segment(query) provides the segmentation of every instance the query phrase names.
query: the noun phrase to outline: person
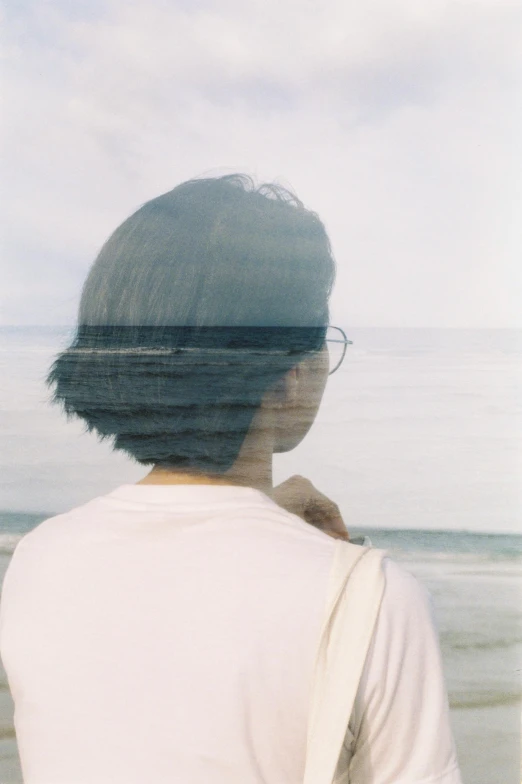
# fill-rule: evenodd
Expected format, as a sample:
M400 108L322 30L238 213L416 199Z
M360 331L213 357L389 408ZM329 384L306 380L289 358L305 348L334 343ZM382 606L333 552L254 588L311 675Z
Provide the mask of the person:
M57 357L49 376L55 400L92 430L151 470L138 484L123 486L39 525L19 542L5 578L0 614L0 649L15 704L15 726L25 784L172 784L297 784L303 780L311 682L336 538L348 536L337 506L300 476L273 488L272 455L292 449L305 437L315 418L329 374L328 303L336 268L322 221L287 190L275 185L257 186L244 174L188 181L141 207L116 230L101 250L84 284L75 341ZM385 590L347 731L347 756L351 784L457 784L460 778L451 731L438 641L427 596L416 580L389 559L384 559Z

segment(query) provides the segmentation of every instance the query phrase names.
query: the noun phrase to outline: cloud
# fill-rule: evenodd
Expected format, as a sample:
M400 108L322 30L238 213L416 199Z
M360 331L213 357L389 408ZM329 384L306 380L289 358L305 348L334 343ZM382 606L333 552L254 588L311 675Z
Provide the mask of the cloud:
M514 109L521 74L518 38L522 13L518 3L492 0L452 3L373 0L367 3L328 0L320 4L293 0L207 3L115 0L105 4L26 3L8 12L4 93L9 119L4 130L6 196L3 256L7 267L3 323L32 320L72 319L81 282L98 248L118 223L142 202L188 178L208 171L247 170L266 180L281 178L326 220L340 265L334 304L343 323L379 324L510 325L519 319L517 297L522 291L512 217L521 187L512 173L521 154L516 141L521 122Z

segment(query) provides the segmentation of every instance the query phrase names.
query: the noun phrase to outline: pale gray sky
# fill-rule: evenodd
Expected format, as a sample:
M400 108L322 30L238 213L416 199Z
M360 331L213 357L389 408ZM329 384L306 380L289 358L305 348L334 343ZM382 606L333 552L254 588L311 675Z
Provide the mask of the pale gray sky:
M195 175L243 171L290 186L327 224L338 263L338 283L333 299L333 321L349 326L522 327L522 265L520 260L522 195L521 161L522 6L518 0L365 0L215 0L18 1L5 6L3 87L5 114L2 148L3 210L0 324L66 324L74 321L82 281L99 247L118 223L146 200Z

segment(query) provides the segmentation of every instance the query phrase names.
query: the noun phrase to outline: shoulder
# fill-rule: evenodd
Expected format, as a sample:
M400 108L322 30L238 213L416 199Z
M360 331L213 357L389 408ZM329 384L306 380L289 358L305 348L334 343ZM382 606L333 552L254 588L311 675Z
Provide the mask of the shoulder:
M74 550L82 547L85 537L79 531L87 531L92 525L93 514L99 499L94 500L61 514L52 516L41 522L19 540L15 548L6 571L3 585L2 596L4 600L10 586L17 584L36 584L38 579L47 579L55 568L57 561L63 563Z
M435 671L440 670L440 653L431 600L427 591L415 577L386 556L382 563L385 585L378 617L360 685L357 708L363 713L367 704L382 705L385 695L391 699L397 696L397 690L416 703L416 696L410 689L414 672L420 675L430 668L430 659L436 664Z
M382 563L385 581L385 586L380 615L380 622L392 620L395 626L400 623L405 623L419 617L433 621L433 608L431 596L425 586L413 575L390 558L384 557Z
M389 678L393 672L397 679L409 662L417 670L427 667L430 660L435 659L438 663L440 658L438 636L431 597L427 590L414 576L388 557L382 561L385 585L378 617L370 650L368 676L373 676L382 687L382 671L387 671Z

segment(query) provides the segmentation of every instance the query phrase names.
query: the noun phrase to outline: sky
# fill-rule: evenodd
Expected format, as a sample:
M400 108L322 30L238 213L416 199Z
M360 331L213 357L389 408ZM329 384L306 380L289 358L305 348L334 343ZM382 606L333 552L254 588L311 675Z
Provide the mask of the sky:
M522 265L519 260L522 201L522 46L522 7L518 0L393 0L321 0L180 0L74 0L12 0L4 4L2 174L0 324L73 324L83 280L101 245L118 224L144 202L189 178L240 171L288 186L326 223L339 268L332 302L332 320L343 325L414 327L522 327Z

